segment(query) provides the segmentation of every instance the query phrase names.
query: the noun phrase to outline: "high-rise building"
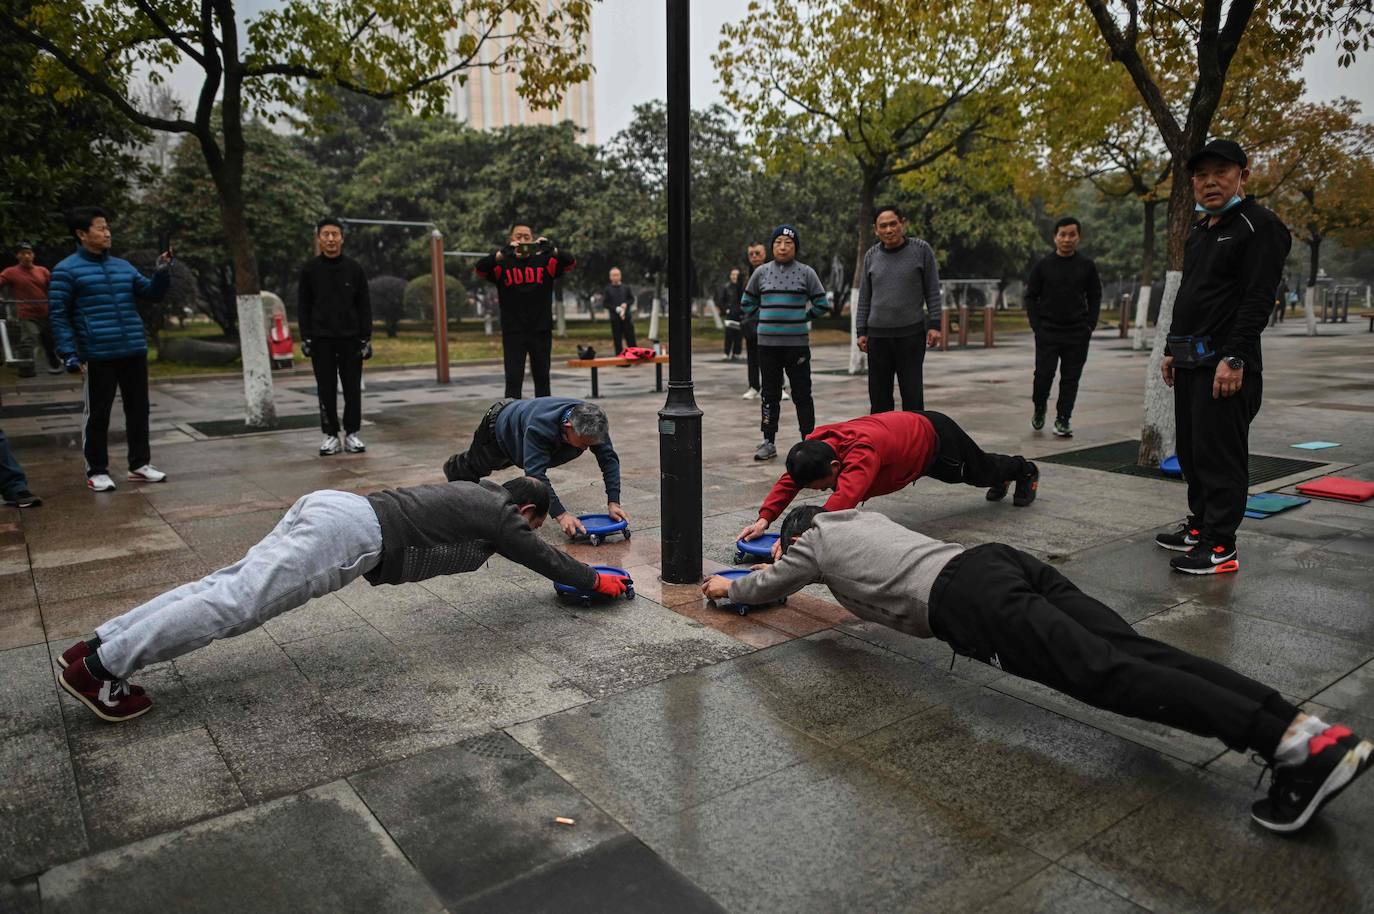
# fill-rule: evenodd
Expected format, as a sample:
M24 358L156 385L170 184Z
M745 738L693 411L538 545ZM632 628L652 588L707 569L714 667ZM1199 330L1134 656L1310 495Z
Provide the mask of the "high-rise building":
M462 84L454 78L448 112L477 129L486 130L515 125L556 124L570 119L580 130L579 138L586 143L595 143L594 95L592 76L582 83L568 87L560 105L554 109L533 110L518 93L519 73L476 68L466 72L466 82ZM583 61L591 59L591 35L588 31L583 50Z

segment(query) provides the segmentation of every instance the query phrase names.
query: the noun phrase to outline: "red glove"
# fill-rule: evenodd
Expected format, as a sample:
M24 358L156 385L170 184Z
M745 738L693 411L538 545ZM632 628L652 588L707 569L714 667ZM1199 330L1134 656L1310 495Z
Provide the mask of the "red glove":
M593 588L596 593L611 597L620 597L626 593L628 579L624 577L597 572L595 583Z

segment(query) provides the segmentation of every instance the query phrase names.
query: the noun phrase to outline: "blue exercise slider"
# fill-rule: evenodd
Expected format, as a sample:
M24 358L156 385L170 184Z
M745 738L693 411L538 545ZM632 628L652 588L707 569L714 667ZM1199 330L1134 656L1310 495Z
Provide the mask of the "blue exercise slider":
M1291 445L1289 446L1293 448L1308 450L1316 450L1332 448L1341 446L1340 443L1325 441L1310 441Z
M752 558L766 563L772 561L772 551L779 538L779 533L764 533L758 538L751 540L737 540L736 544L737 550L734 561L738 564Z
M1170 456L1161 462L1159 469L1162 474L1174 478L1182 478L1182 470L1177 456Z
M1259 519L1309 503L1311 499L1274 493L1261 493L1254 495L1250 495L1246 501L1245 515L1253 519Z
M586 539L594 546L599 546L607 536L620 532L625 540L631 539L631 533L628 528L628 522L624 520L615 520L606 514L585 514L577 516L586 531Z
M730 602L727 596L723 601L716 602L717 608L732 610L742 616L747 614L752 609L764 609L785 604L787 602L786 597L763 604L737 604ZM727 569L715 573L719 576L734 581L753 573L751 569Z
M617 599L592 591L584 591L571 585L554 582L554 588L558 597L567 602L576 602L586 606L594 602L602 603ZM635 596L632 579L626 570L610 566L591 566L593 570L603 574L622 577L626 580L626 590L623 599L632 600Z

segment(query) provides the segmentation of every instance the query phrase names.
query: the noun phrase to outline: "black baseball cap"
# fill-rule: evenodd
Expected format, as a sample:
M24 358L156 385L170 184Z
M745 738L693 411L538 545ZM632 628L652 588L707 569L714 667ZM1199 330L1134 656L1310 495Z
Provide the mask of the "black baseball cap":
M29 241L20 241L16 246L16 252L25 251L31 251L34 249Z
M1187 168L1191 171L1196 169L1198 163L1204 158L1209 156L1216 157L1238 164L1243 168L1248 167L1248 159L1244 151L1239 144L1231 140L1219 139L1213 139L1189 157L1186 162Z

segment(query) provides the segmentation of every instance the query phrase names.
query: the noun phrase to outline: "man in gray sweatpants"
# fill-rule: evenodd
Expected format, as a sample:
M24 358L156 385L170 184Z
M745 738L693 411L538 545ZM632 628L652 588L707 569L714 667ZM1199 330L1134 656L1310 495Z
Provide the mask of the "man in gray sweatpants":
M556 581L613 597L625 593L625 579L601 574L545 542L534 533L547 516L551 496L548 487L537 479L520 477L500 486L490 482L457 482L380 491L364 496L328 489L299 498L273 530L236 563L162 595L100 625L93 638L72 644L59 658L61 686L103 720L117 722L140 716L152 707L148 696L126 680L144 666L178 657L218 639L238 636L309 600L339 590L361 575L373 585L415 582L435 576L476 570L495 552Z

